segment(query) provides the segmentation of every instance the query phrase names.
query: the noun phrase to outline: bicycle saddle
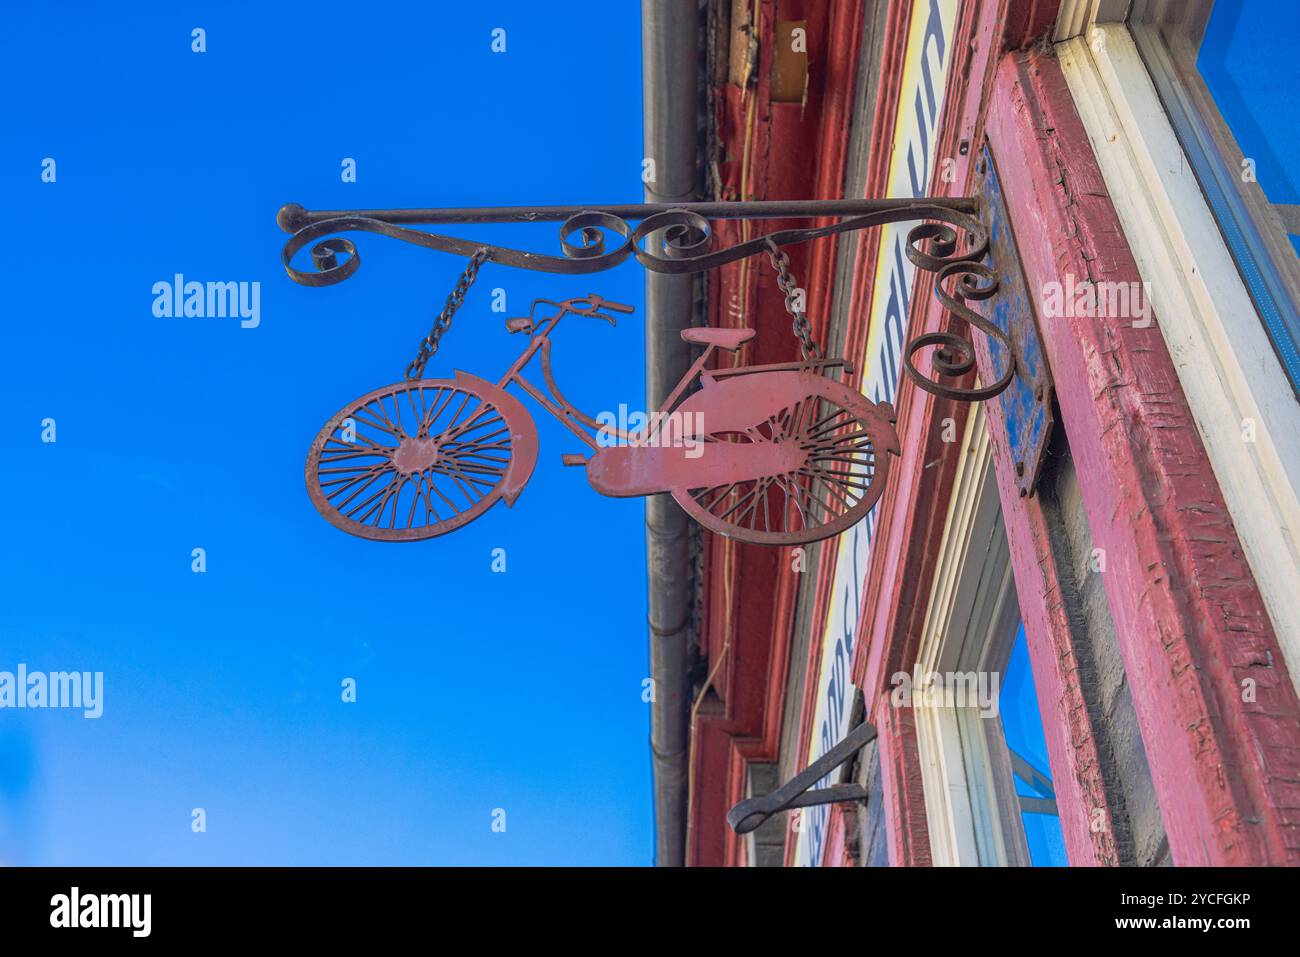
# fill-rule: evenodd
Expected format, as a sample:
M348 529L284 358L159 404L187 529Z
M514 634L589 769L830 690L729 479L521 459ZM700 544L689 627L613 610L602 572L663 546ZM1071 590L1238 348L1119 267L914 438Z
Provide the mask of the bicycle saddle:
M756 330L752 328L737 328L723 329L703 327L683 329L680 335L685 342L702 345L713 345L732 351L736 351L746 342L754 337Z

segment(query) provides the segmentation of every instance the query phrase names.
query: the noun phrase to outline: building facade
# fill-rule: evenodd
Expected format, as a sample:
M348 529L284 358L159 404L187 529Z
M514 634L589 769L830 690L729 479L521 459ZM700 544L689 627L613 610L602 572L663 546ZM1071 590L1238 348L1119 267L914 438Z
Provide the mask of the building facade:
M953 394L993 383L1008 366L1008 350L941 303L934 273L913 265L909 222L828 237L786 248L822 350L850 360L842 381L894 409L901 448L883 497L867 519L843 534L800 549L750 545L678 525L671 502L651 505L651 662L658 687L654 737L659 864L707 865L1255 865L1300 863L1300 284L1300 209L1287 90L1300 95L1300 69L1277 70L1300 19L1292 4L1083 0L725 0L679 4L646 2L647 151L676 179L673 196L723 200L975 196L990 234L997 293L970 306L1013 336L1020 360L1014 385L982 402ZM653 337L690 323L758 330L740 355L750 363L798 357L775 272L756 256L648 295ZM877 734L819 783L860 785L853 799L785 810L744 834L727 825L729 808L780 787L866 722ZM944 332L972 343L976 367L946 390L922 389L906 364L930 379L934 350L909 344ZM650 408L685 357L651 342ZM749 239L758 227L743 221L715 224L721 242Z

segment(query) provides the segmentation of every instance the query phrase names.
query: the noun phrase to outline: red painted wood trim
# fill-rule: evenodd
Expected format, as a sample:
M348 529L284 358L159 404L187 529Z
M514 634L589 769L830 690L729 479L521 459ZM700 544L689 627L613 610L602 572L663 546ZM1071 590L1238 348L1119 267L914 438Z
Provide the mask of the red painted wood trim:
M1024 49L1042 41L1044 37L1052 33L1058 16L1060 0L1011 0L1007 4L1003 37L1003 50L1014 49Z
M923 627L949 500L957 466L959 444L942 442L942 419L953 417L957 436L963 435L968 409L910 387L899 397L903 455L897 464L900 480L892 482L882 504L868 568L868 580L852 668L855 682L863 689L869 718L878 726L882 749L889 746L900 781L915 781L915 786L892 788L888 777L883 790L891 840L906 841L914 849L890 851L902 861L929 856L929 836L920 772L920 759L909 709L894 709L889 700L889 676L912 669ZM907 720L887 713L908 710ZM900 729L906 736L894 739L892 729Z
M893 711L888 695L891 674L912 670L922 632L959 457L960 443L943 443L944 420L951 417L957 436L963 435L969 406L933 396L902 378L896 399L902 454L877 514L878 523L867 574L866 600L855 646L853 677L866 696L868 713L881 729L882 757L888 746L892 772L884 778L885 804L892 861L929 863L931 855L914 722L884 713ZM1001 36L1006 4L994 2L964 4L953 33L945 103L938 127L935 168L929 190L935 194L965 194L978 144L987 95L992 86L998 44L985 38ZM952 321L933 297L933 275L918 271L912 292L908 337L951 327ZM948 182L943 175L945 158L952 161ZM888 729L897 727L899 736L891 738Z
M1072 866L1118 865L1120 861L1094 728L1081 685L1069 614L1061 596L1061 575L1039 498L1021 498L1010 449L1004 413L999 401L985 403L987 426L1017 593L1053 781L1067 859ZM974 339L979 366L984 370L993 368L987 340L978 335Z
M1042 323L1043 343L1051 366L1095 544L1106 552L1104 583L1175 865L1300 864L1300 705L1160 331L1115 322L1056 320ZM1141 280L1058 63L1046 52L1010 56L999 68L987 125L1031 291L1070 274L1095 281ZM1255 681L1257 701L1242 702L1242 681Z
M886 837L890 866L931 866L933 862L925 813L923 786L917 748L914 711L908 708L880 708L878 722L882 787L888 797L885 812Z
M728 855L725 814L734 802L733 776L730 761L730 740L718 721L701 715L697 721L692 743L694 775L691 791L691 823L686 852L687 866L724 866ZM715 826L718 821L724 821L722 827Z
M823 855L823 865L831 867L853 866L854 862L849 845L849 828L853 820L850 814L846 814L844 804L835 804L830 807L827 822L827 830Z
M893 672L909 669L916 649L912 634L920 631L931 585L935 552L946 522L945 509L932 506L948 502L958 457L953 446L942 441L942 420L955 418L959 436L968 410L966 404L940 399L916 387L906 375L900 379L895 404L903 453L877 512L878 521L868 573L867 607L876 613L870 627L864 614L855 646L854 679L863 689L869 702L876 702ZM976 38L1000 35L1002 10L998 3L967 3L962 10L950 45L953 53L936 148L936 162L929 190L936 194L965 194L977 149L969 144L964 156L957 147L963 125L977 123L993 79L991 45ZM949 328L952 322L933 295L933 274L916 271L906 338ZM954 181L945 183L941 175L944 159L951 159Z
M790 662L790 645L793 632L799 575L793 571L790 556L783 550L776 555L777 565L773 611L769 628L769 647L768 666L761 688L763 695L761 726L756 737L749 739L736 739L739 752L749 761L769 762L779 759L781 732Z
M865 607L876 609L876 617L859 641L855 677L871 700L886 708L890 674L911 668L924 622L946 512L924 507L926 502L949 502L959 450L940 441L943 418L951 415L958 435L963 435L968 409L965 404L940 402L906 381L900 387L899 408L904 450L919 449L917 455L904 457L893 495L882 504L881 514L896 519L876 532L879 567L873 562ZM1020 500L1012 484L1012 498L1002 495L1022 606L1053 768L1058 769L1058 795L1068 857L1075 864L1116 863L1117 856L1111 831L1094 832L1089 826L1097 810L1110 819L1091 729L1074 665L1067 620L1058 602L1049 609L1042 596L1057 594L1057 569L1047 545L1045 526L1036 501ZM977 40L952 62L937 155L953 159L956 183L945 184L936 172L935 192L971 193L974 162L981 152L984 121L997 67L996 44ZM1008 14L1007 3L987 2L966 5L955 35L965 38L997 37ZM920 273L913 294L912 334L946 327L947 322L932 294L933 276ZM986 407L995 450L1005 447L1005 423L995 402ZM910 796L914 804L904 814L918 829L926 824L919 785ZM921 840L922 834L892 831L896 839ZM891 795L888 806L902 815L897 796ZM1037 538L1023 532L1031 527Z
M728 768L728 787L726 795L726 804L728 809L746 796L747 761L733 748L731 752ZM727 866L744 866L746 862L747 847L748 841L746 836L738 835L725 825L720 831L724 838L724 859Z
M698 751L695 763L700 779L718 780L718 761L726 761L729 799L739 799L745 760L772 760L777 753L788 666L788 650L797 581L787 563L769 566L750 549L712 541L707 550L706 616L703 644L713 662L726 646L729 656L716 677L723 713L701 716L698 729L712 744ZM808 18L811 32L829 24L825 81L811 80L807 107L768 103L771 29L778 14L775 0L761 3L759 80L750 197L839 195L847 145L848 121L862 14L860 0L824 7L792 0L780 3L782 19ZM871 167L864 195L883 195L912 5L899 2L888 13L882 82L874 119ZM734 264L719 271L710 309L712 322L723 327L743 321L768 332L780 326L780 301L759 274ZM899 764L894 779L916 782L901 791L911 803L900 818L909 822L914 846L900 853L900 859L928 862L929 853L913 728L904 720L892 747ZM806 760L812 732L823 633L835 563L835 548L822 549L801 723L800 755ZM794 268L805 273L815 329L824 333L833 280L834 241L824 241L791 253ZM954 55L967 69L994 45L973 41L994 32L971 33L972 26L1001 25L1007 0L974 0L963 7ZM867 310L879 239L873 231L859 250L847 350L850 356L863 354L867 332ZM694 857L736 861L740 852L698 801L692 810ZM739 89L726 88L720 100L722 138L730 157L742 155L744 109ZM809 120L818 120L815 186L808 190L806 167L790 163L782 145L808 141ZM747 351L750 362L783 359L789 345L763 331ZM751 595L757 590L773 597L741 609L738 597L724 601L721 576L728 574ZM723 163L724 196L738 197L740 163ZM954 131L946 118L939 128L950 148L968 130ZM749 315L741 317L736 310L744 286L748 288ZM724 234L740 225L719 223L720 240L726 244L739 238ZM941 411L963 422L965 410L950 405ZM950 486L954 461L935 476ZM726 733L731 747L721 752L715 733ZM891 649L896 661L905 657L902 645ZM930 297L928 289L914 293L913 302ZM730 572L724 571L723 555L730 555ZM929 408L932 435L936 410ZM965 84L950 71L950 83ZM1019 0L1009 0L1012 9L1024 6ZM814 76L821 64L809 63ZM766 613L769 627L760 624Z
M1060 600L1060 575L1038 499L1020 498L1009 451L1005 419L999 402L985 403L986 418L1020 607L1057 798L1067 859L1075 866L1119 864L1112 827L1092 828L1097 816L1108 826L1112 814L1105 790L1094 730L1079 680L1068 615ZM987 44L971 72L983 74L983 92L977 106L966 109L947 126L970 145L962 176L969 193L974 187L973 162L980 154L998 59ZM1018 47L1038 38L1054 24L1059 4L1015 0L1004 4L1004 47ZM975 336L982 369L991 367L985 339ZM980 30L987 31L992 24L984 18ZM994 16L989 3L983 17Z

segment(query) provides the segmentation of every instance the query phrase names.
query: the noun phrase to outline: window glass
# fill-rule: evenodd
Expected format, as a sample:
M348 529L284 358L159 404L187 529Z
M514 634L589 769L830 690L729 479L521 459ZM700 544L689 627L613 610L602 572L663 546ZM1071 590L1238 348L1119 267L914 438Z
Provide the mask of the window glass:
M999 704L1006 744L1012 759L1016 793L1020 799L1021 815L1031 862L1035 866L1067 866L1060 821L1056 806L1042 723L1028 653L1023 624L1020 624L1008 663L1003 672Z
M1300 97L1300 66L1294 40L1300 33L1300 1L1283 0L1136 0L1128 24L1176 134L1285 372L1300 398L1300 177L1300 124L1295 120Z
M1213 6L1197 59L1197 67L1227 127L1249 164L1242 172L1253 174L1265 198L1275 207L1283 207L1279 214L1294 249L1300 254L1300 219L1291 210L1300 210L1300 197L1295 184L1300 181L1300 128L1295 109L1300 97L1300 68L1296 64L1296 40L1300 35L1300 4L1293 0L1220 0Z

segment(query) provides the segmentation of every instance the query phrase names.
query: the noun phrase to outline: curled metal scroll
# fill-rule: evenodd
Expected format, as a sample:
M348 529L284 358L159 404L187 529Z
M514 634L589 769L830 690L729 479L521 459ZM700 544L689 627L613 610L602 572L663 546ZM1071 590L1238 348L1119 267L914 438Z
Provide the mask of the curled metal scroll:
M933 270L955 262L971 262L983 258L989 246L988 230L977 218L940 205L921 203L847 218L825 226L780 230L717 250L711 250L713 232L708 219L688 209L671 209L648 216L635 227L621 217L594 209L571 216L560 227L561 256L546 255L426 232L366 216L346 215L312 223L296 230L283 247L282 261L290 278L306 286L326 286L353 276L361 262L354 243L335 234L358 231L371 232L431 249L468 257L480 248L487 248L487 262L552 273L589 274L615 267L632 256L654 272L678 274L704 271L763 252L769 240L782 246L895 222L929 220L908 233L908 257L920 267ZM291 263L298 252L312 242L313 270L300 270ZM661 251L646 247L645 239L662 231ZM965 248L958 252L957 228L966 234ZM620 238L617 246L607 249L606 232ZM919 247L928 240L929 252ZM349 258L339 262L340 252Z
M720 249L712 249L714 234L709 220L691 209L671 208L647 215L634 227L629 220L606 210L585 210L570 216L559 226L560 256L548 255L446 236L359 214L346 214L310 223L294 231L283 248L282 261L288 275L301 285L326 287L354 275L362 261L354 243L338 233L371 232L430 249L467 257L484 248L488 262L537 271L576 275L605 271L634 256L643 266L658 273L683 274L708 270L767 251L771 242L779 247L892 223L922 220L906 234L905 254L916 267L936 273L935 294L948 311L1003 343L1011 354L1011 341L1002 331L966 306L966 301L987 299L999 288L995 272L980 262L989 251L989 230L977 217L933 202L919 202L842 218L828 225L779 230ZM937 345L930 364L937 377L961 377L976 366L972 341L956 332L932 332L911 340L904 351L904 366L917 386L934 394L967 401L982 401L1003 392L1015 376L1015 358L997 381L981 388L960 388L944 384L921 374L914 361L917 351ZM311 243L312 269L298 269L292 264L296 254ZM281 223L291 229L302 210L294 205L281 209ZM950 276L955 279L951 292L943 285ZM607 233L616 238L617 244L607 242Z
M940 377L962 377L975 367L974 346L970 339L954 332L931 332L914 337L905 348L904 361L907 372L917 386L933 394L963 401L982 401L998 395L1013 381L1016 369L1012 341L1003 331L967 306L965 301L989 299L997 290L999 284L995 270L983 263L967 261L950 261L938 267L935 282L935 295L947 310L1004 345L1011 360L1002 375L992 384L978 388L963 388L943 384L927 377L915 366L914 355L927 346L938 346L931 359L932 370ZM930 268L937 260L923 262L913 257L914 246L909 242L908 256L919 268ZM952 292L945 288L944 281L956 276Z

